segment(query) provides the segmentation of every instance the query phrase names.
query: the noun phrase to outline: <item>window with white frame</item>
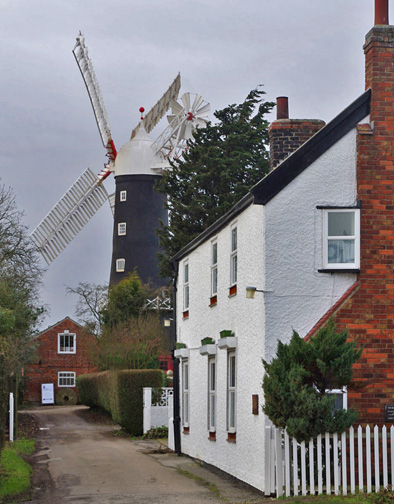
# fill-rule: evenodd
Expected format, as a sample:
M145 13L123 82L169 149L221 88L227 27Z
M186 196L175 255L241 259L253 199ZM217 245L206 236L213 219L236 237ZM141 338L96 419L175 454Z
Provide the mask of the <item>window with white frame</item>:
M237 282L237 227L233 227L231 231L231 245L230 268L230 285L232 286L236 284Z
M347 388L345 387L342 389L334 389L326 390L326 394L330 396L335 396L334 407L333 406L334 411L345 410L349 409L348 408L348 403Z
M348 209L344 208L342 209L325 209L323 215L323 267L326 269L359 269L360 265L360 209Z
M186 312L189 308L189 263L185 263L184 266L184 276L183 297L183 308Z
M62 371L64 372L58 372L58 387L75 387L76 373L74 372L68 372Z
M124 222L120 222L122 223L118 223L118 234L119 236L126 235L126 223Z
M232 352L228 352L227 360L227 430L230 432L235 432L236 428L236 358L235 351L230 351Z
M189 426L189 360L183 360L182 365L182 423L185 428Z
M211 296L216 296L217 294L218 276L218 246L217 242L213 242L215 243L212 243L211 254Z
M58 333L58 353L76 354L76 334L74 333L70 333L67 331L63 332L65 333Z
M120 258L116 260L116 272L124 272L125 270L125 260L124 258Z
M126 201L127 197L127 192L126 190L122 190L121 192L120 190L120 201L122 202Z
M208 360L208 430L213 433L216 429L216 361L215 357L210 357Z

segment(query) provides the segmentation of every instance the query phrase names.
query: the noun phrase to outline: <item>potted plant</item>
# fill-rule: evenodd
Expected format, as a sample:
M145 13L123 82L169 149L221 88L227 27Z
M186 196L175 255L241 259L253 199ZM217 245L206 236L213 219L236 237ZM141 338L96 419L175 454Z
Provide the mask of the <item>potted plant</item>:
M222 338L231 337L232 335L232 331L230 330L224 330L220 331L220 338Z
M206 337L201 340L201 344L202 346L206 345L213 344L215 343L213 339L210 337Z

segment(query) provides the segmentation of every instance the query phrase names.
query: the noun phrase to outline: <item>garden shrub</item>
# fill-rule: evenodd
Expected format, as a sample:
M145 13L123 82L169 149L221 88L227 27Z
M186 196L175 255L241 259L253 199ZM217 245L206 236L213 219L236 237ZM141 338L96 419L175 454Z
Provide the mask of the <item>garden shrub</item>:
M94 407L98 405L97 381L96 377L98 373L92 373L78 376L76 380L77 387L78 393L79 401L83 404L90 407Z
M4 443L5 428L7 416L8 406L8 393L7 395L8 386L5 373L4 359L4 355L0 353L0 451L2 450Z
M114 396L114 400L112 412L113 421L115 421L131 434L135 436L143 435L143 387L149 387L156 388L161 386L162 380L162 374L160 370L124 370L122 371L114 372L115 381L114 386L117 392Z
M86 375L82 375L77 378L77 385L79 398L81 403L91 407L99 407L109 412L114 420L132 435L141 435L143 431L143 387L159 388L162 384L162 372L159 370L149 370L135 370L107 371Z

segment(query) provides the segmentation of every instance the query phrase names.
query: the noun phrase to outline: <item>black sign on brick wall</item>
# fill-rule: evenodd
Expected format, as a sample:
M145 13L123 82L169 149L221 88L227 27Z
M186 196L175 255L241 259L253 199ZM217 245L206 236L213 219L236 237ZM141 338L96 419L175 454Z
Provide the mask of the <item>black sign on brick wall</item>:
M385 422L388 423L394 423L394 404L389 404L385 405Z

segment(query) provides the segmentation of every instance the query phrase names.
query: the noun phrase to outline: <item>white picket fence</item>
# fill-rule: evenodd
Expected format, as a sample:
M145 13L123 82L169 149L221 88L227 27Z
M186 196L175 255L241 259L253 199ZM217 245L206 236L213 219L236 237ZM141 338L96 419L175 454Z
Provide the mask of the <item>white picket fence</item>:
M316 494L339 494L356 493L356 491L377 492L389 485L394 485L394 426L388 427L384 426L379 429L376 425L372 431L369 425L364 428L360 426L356 428L352 427L340 435L327 433L309 441L300 443L289 437L285 431L271 427L266 428L265 442L266 446L265 483L265 495L283 496Z

